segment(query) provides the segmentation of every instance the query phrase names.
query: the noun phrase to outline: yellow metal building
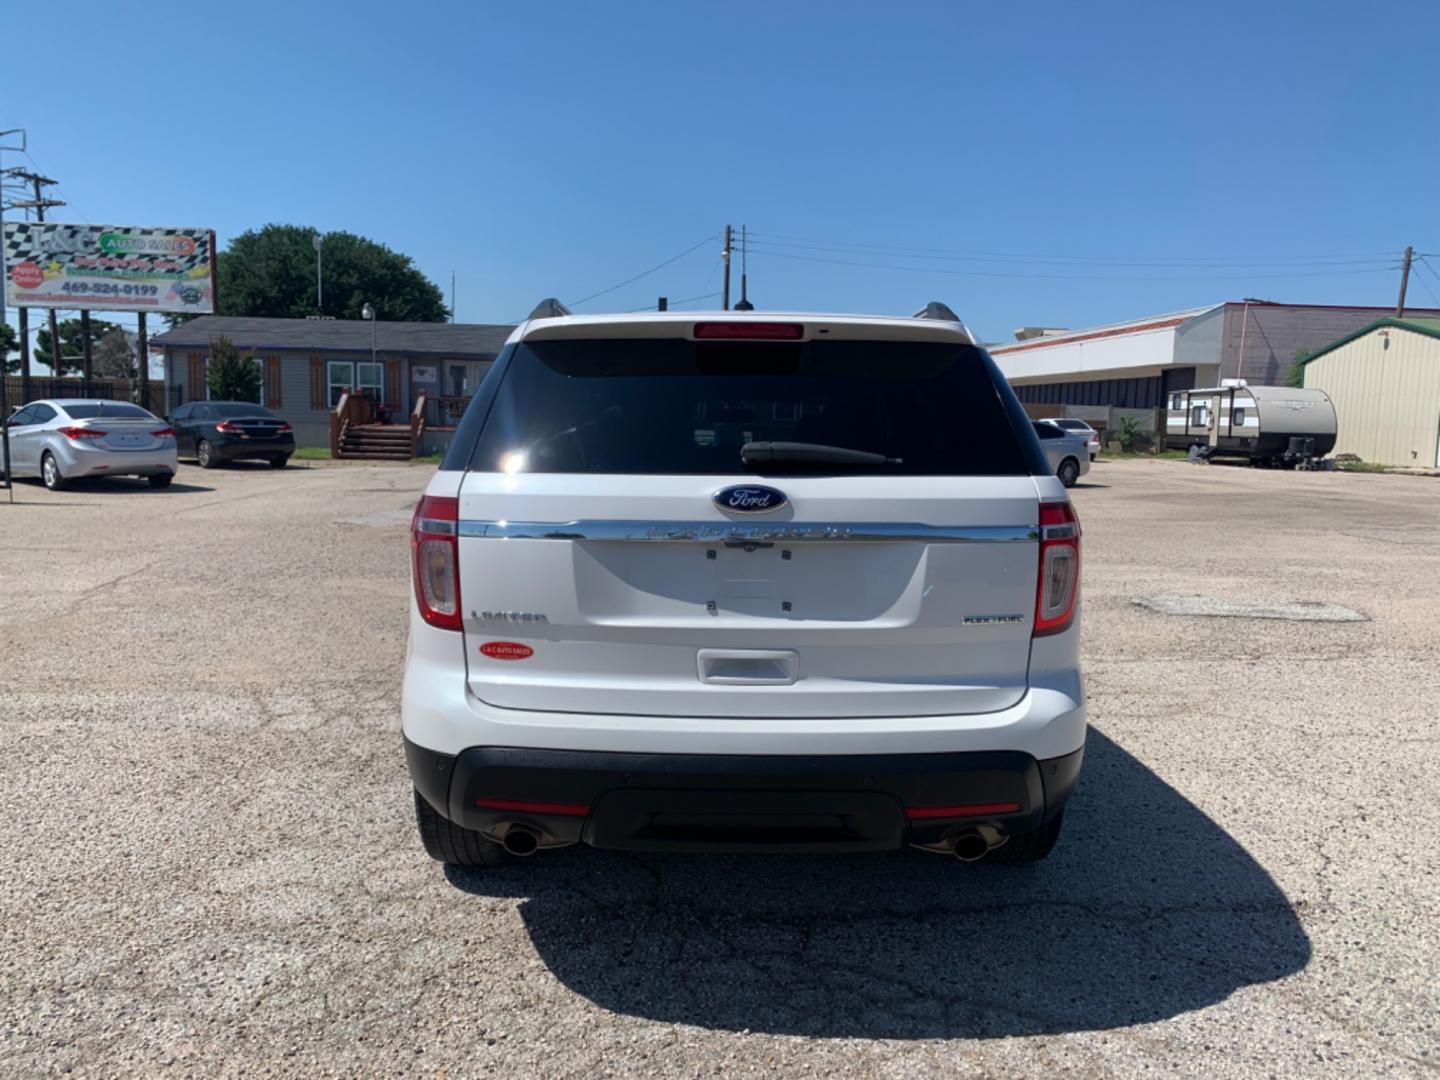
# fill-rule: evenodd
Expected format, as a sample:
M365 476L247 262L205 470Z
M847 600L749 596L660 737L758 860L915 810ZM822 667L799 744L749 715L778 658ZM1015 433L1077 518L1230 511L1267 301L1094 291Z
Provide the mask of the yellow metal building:
M1334 405L1337 421L1336 454L1357 454L1363 461L1386 465L1440 467L1440 319L1384 318L1326 347L1303 362L1304 387L1324 390Z

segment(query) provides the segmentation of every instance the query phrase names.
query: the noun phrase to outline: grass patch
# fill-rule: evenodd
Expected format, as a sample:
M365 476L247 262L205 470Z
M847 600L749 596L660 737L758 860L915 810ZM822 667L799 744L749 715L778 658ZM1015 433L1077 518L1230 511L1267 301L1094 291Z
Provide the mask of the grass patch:
M1188 456L1187 451L1175 450L1164 450L1156 453L1102 449L1099 454L1099 458L1109 460L1185 460Z
M293 452L292 457L296 460L332 460L332 455L328 448L318 447L300 447ZM438 465L443 459L443 454L437 453L428 455L418 456L412 459L413 463Z
M1371 473L1382 473L1388 471L1392 466L1371 462L1355 461L1353 462L1337 462L1336 467L1337 471Z

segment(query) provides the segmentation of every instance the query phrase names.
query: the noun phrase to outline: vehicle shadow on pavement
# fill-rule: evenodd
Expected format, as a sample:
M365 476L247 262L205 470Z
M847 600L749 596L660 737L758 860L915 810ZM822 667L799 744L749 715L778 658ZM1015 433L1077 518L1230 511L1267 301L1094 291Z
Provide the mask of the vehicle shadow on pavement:
M146 481L127 477L94 477L68 481L62 494L149 494L164 496L176 493L214 491L212 487L178 481L174 481L163 489L152 488ZM58 494L47 491L41 481L31 478L17 478L16 492L17 496L28 489L39 496L53 498Z
M1042 863L1016 868L966 865L928 853L838 857L626 855L580 848L541 855L519 866L482 871L445 868L453 886L476 895L526 897L519 910L539 956L567 988L614 1012L713 1029L854 1038L1003 1037L1113 1028L1160 1020L1213 1004L1246 986L1278 979L1303 969L1312 951L1292 906L1268 873L1215 822L1107 737L1092 728L1081 782L1057 849Z

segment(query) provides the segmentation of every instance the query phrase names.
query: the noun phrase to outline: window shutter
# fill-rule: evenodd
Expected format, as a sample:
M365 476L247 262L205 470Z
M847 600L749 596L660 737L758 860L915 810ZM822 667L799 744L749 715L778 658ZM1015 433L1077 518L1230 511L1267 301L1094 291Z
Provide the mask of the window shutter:
M266 381L266 407L273 409L282 409L281 357L272 355L265 358Z
M205 367L203 353L187 353L186 401L206 401L205 386Z
M310 406L313 411L327 408L325 392L324 367L322 359L317 356L310 356L310 393L311 399Z
M387 390L386 394L387 402L393 407L401 406L401 362L397 360L389 360L387 364Z

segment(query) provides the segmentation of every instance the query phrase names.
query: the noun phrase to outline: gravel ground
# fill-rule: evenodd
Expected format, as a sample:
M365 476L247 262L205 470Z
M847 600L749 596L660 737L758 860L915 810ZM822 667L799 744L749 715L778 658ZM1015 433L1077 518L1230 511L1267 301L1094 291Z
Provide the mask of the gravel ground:
M24 483L0 521L0 1073L116 1075L882 1076L1107 1075L1427 1075L1440 1064L1440 904L1437 631L1440 627L1440 487L1413 477L1265 472L1171 462L1100 462L1074 494L1085 526L1085 654L1093 721L1085 773L1057 851L1035 868L969 867L924 854L840 858L636 857L572 849L489 874L448 871L424 857L414 831L397 725L407 601L406 514L431 470L419 467L185 470L170 491L117 483L54 495ZM1181 595L1269 606L1329 602L1362 611L1370 621L1337 623L1163 615L1135 605L1135 598Z

